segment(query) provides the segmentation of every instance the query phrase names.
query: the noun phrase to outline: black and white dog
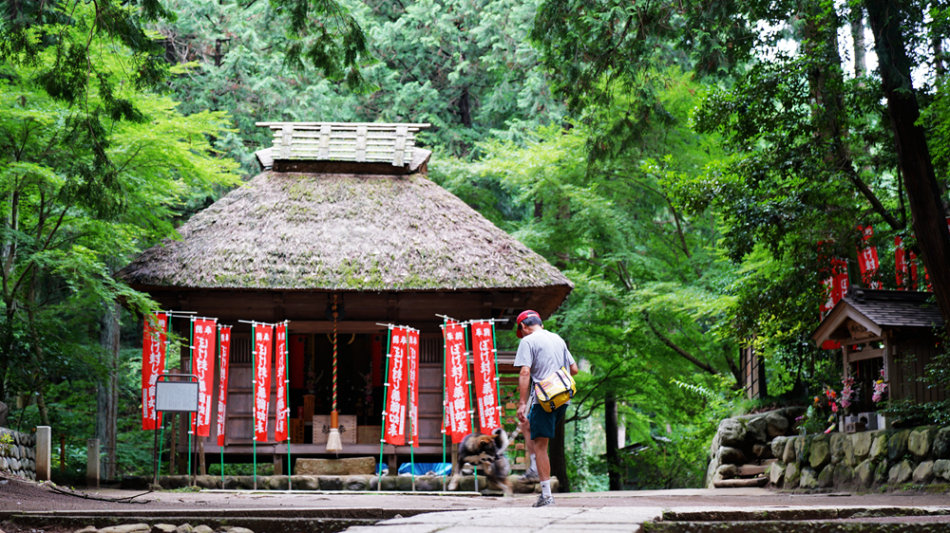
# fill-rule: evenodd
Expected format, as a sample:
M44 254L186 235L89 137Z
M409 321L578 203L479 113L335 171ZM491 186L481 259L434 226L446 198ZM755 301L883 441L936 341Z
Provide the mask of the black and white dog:
M509 442L507 434L503 428L494 429L491 435L481 434L468 434L459 445L458 461L454 466L454 473L448 487L449 490L455 490L466 465L473 465L488 478L489 487L502 490L507 497L513 493L507 478L510 473L510 464L506 455L507 446Z

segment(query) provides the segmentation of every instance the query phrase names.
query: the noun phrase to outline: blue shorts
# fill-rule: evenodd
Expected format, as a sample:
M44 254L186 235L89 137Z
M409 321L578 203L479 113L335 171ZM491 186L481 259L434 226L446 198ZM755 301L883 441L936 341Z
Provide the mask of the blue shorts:
M540 404L534 402L529 412L528 419L530 426L530 432L532 440L539 438L543 438L554 439L557 425L564 418L568 405L567 403L559 407L552 412L546 412Z

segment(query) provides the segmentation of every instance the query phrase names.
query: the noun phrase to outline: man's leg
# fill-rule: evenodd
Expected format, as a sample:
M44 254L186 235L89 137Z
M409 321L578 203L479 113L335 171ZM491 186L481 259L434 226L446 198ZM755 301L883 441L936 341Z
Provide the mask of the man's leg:
M550 479L550 462L547 451L549 439L542 437L533 439L533 444L536 460L539 479L543 482Z
M528 461L528 466L522 478L525 480L530 481L538 479L538 472L536 462L536 457L534 449L534 443L531 437L530 429L530 425L527 421L519 426L525 438L525 450Z

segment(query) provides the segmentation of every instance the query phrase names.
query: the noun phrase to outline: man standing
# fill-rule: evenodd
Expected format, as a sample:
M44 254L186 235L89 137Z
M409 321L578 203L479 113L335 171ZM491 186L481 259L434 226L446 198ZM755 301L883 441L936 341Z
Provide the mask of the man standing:
M557 424L563 419L568 404L564 404L552 412L547 413L537 401L532 384L539 382L563 367L568 368L572 375L578 374L578 368L563 339L556 334L543 329L542 321L539 314L532 310L524 310L516 320L517 336L521 338L513 366L521 367L519 375L519 403L517 411L519 421L528 423L536 461L538 475L542 492L533 507L540 507L554 504L550 483L550 462L548 454L548 441L554 437Z

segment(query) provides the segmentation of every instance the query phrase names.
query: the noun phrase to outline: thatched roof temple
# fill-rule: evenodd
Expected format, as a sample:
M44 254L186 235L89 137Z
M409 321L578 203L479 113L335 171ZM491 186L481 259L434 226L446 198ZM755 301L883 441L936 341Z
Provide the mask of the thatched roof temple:
M251 452L251 327L238 321L289 322L291 414L301 432L293 439L294 454L319 455L326 451L320 443L321 416L330 412L330 360L339 347L341 414L353 416L345 454L373 454L379 451L379 427L383 393L382 379L386 324L406 325L420 330L420 454L434 456L441 451L441 386L443 353L439 314L459 319L512 319L524 308L536 309L544 318L554 312L572 289L572 283L552 265L425 176L430 152L415 146L415 133L426 124L261 123L274 132L274 145L256 153L264 171L194 216L179 228L180 239L168 239L144 252L118 274L134 288L147 292L166 309L189 311L233 325L225 455L245 456ZM391 459L408 453L408 449L387 447ZM344 334L338 346L331 346L331 330ZM339 303L338 321L332 320L331 301ZM216 453L218 446L208 440L205 452ZM187 338L184 323L176 327Z
M130 285L155 295L169 291L240 291L295 292L333 291L387 293L472 291L511 294L490 311L495 316L509 315L522 307L536 307L543 315L552 313L571 289L571 282L546 260L497 227L452 194L413 170L423 168L429 153L413 146L412 132L421 125L373 124L363 131L402 133L401 143L378 144L362 151L340 148L357 140L354 126L319 123L297 124L261 123L276 131L274 147L258 156L273 166L193 217L179 229L181 240L169 239L147 250L119 273ZM287 140L302 127L303 134L316 134L313 150L301 150L299 140ZM341 164L351 171L364 166L372 173L339 172ZM316 160L318 147L325 149ZM343 134L331 139L330 133Z

